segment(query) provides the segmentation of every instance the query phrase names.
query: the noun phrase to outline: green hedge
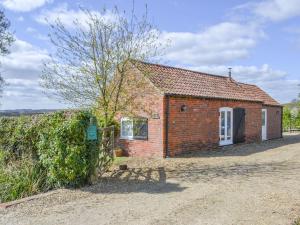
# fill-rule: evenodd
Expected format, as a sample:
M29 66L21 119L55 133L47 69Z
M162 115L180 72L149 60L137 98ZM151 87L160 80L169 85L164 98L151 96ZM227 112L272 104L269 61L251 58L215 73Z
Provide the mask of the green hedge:
M36 116L31 117L15 117L11 118L5 117L0 117L0 150L10 153L11 157L15 157L12 159L16 159L22 157L28 157L33 158L37 157L37 144L39 136L39 132L43 125L40 122L40 117Z
M300 111L297 112L296 110L293 111L287 107L284 107L283 110L283 127L284 131L289 131L291 129L300 129Z
M80 186L88 182L90 177L94 174L96 167L96 159L99 154L99 147L97 143L92 143L86 139L86 130L93 115L88 112L77 111L79 112L59 112L51 114L38 116L29 116L13 118L0 118L0 153L2 153L0 164L0 201L6 201L29 195L52 188L64 186L68 186L75 187Z
M52 187L47 182L47 173L45 169L38 163L27 159L22 159L24 160L19 160L12 163L6 164L4 168L4 166L0 166L0 187L1 185L0 194L0 202L4 202L13 200L39 193L40 192L48 190Z

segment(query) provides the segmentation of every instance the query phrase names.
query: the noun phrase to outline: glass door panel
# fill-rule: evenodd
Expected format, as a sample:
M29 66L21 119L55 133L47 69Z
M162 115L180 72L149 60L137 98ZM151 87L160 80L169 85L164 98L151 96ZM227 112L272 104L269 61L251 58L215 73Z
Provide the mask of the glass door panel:
M231 140L231 128L232 130L231 125L231 111L227 111L227 140Z
M225 111L222 111L221 114L221 131L220 134L221 132L220 137L221 140L225 140L225 113L226 115Z
M232 108L220 108L220 119L219 117L220 123L220 131L219 129L220 135L220 145L228 145L233 143L232 135L233 119L233 113Z

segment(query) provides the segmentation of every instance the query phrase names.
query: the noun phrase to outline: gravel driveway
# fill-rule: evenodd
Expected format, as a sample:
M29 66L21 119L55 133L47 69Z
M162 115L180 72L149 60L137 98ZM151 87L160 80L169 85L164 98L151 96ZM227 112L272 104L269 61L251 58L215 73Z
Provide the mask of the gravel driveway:
M222 150L186 155L179 158L160 160L128 159L129 171L121 172L113 168L99 184L77 190L58 190L38 199L4 210L0 210L0 224L10 225L19 224L37 225L62 224L66 225L121 224L158 224L165 225L169 224L238 225L260 225L291 225L295 218L300 216L300 135L289 135L279 140L268 141L260 144L254 144L226 147Z

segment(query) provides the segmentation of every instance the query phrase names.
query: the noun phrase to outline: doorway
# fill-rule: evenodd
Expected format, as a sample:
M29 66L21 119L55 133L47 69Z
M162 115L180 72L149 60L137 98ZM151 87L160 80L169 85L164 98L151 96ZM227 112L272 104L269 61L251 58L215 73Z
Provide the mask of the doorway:
M264 140L262 141L267 140L267 109L262 109L262 140Z
M220 146L233 144L233 112L232 108L224 107L222 108L220 108L219 128L220 128L219 132L220 136L220 140L219 144Z

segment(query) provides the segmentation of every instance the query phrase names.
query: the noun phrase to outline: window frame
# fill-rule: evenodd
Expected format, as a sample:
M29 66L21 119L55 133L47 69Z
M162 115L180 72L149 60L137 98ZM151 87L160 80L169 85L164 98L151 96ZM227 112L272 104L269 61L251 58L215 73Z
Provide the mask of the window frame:
M148 140L148 118L142 117L123 117L121 118L120 135L120 139L129 140ZM140 120L138 119L143 120L146 122L147 130L147 134L144 136L135 136L134 133L134 120ZM131 125L132 129L131 131L132 135L130 136L124 136L123 133L123 122L125 121L131 121Z

